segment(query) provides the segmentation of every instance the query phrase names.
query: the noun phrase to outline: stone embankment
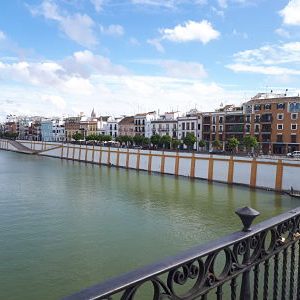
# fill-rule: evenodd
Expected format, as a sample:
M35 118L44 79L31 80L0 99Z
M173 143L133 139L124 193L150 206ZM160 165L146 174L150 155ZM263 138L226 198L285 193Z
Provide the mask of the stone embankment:
M15 141L0 140L0 148L6 150L53 157L102 165L105 165L160 173L226 183L229 184L238 184L248 186L254 188L261 188L279 191L279 192L290 191L291 186L295 192L300 190L300 160L250 158L246 157L226 156L195 153L143 150L105 147L100 146L78 145L67 143L36 142L32 141Z

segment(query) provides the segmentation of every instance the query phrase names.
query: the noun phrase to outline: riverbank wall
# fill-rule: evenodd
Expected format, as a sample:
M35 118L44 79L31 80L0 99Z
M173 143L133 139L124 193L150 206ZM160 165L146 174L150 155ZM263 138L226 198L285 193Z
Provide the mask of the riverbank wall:
M41 142L35 141L23 141L19 140L18 142L29 149L34 154L90 163L147 171L206 180L211 181L221 182L229 184L238 184L248 186L254 188L261 188L273 190L280 192L289 191L292 186L294 190L300 190L300 160L278 159L264 159L243 157L214 155L197 153L175 152L118 148L101 146L83 145L78 145L67 143ZM18 152L22 152L8 140L0 140L0 149Z

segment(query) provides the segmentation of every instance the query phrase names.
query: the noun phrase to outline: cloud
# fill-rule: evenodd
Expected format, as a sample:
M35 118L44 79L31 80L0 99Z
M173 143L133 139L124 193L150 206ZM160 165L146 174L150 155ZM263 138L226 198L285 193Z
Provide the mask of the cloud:
M288 3L279 13L283 18L283 23L287 25L300 25L300 0L290 0Z
M243 93L226 91L218 84L214 82L202 82L206 76L206 72L202 64L194 62L167 60L150 61L147 63L157 65L162 71L160 76L139 76L131 74L122 66L114 64L107 58L95 54L88 50L75 52L68 57L58 61L51 60L43 61L10 61L0 62L0 76L9 84L3 84L4 80L0 82L1 88L0 103L2 103L0 115L3 116L8 113L25 114L31 114L49 116L66 114L75 115L79 112L89 110L93 107L98 111L104 114L132 114L136 112L142 101L144 110L159 109L167 111L171 108L178 109L185 111L197 104L198 108L204 111L213 109L218 105L221 99L227 98L238 102ZM6 98L14 102L6 103Z
M201 79L207 77L207 73L203 65L199 63L195 62L184 61L172 60L160 60L150 59L148 60L139 60L133 61L141 64L157 66L161 68L164 72L164 75L170 77L178 78Z
M61 92L85 94L86 95L91 93L93 89L93 86L90 81L92 76L95 74L109 75L113 74L115 75L128 74L127 70L121 66L112 64L109 59L95 54L88 50L75 52L72 56L68 57L61 61L30 62L24 61L15 62L11 63L7 62L0 62L0 78L7 80L18 82L22 84L29 85L41 88L46 88L51 87L56 89Z
M0 41L3 40L7 39L6 38L6 36L3 31L0 31Z
M178 25L171 29L167 28L165 29L161 29L160 32L162 35L161 39L170 41L175 42L183 42L198 41L204 44L208 43L212 40L217 39L221 34L213 28L211 23L206 20L202 20L201 22L190 21L190 20L181 25Z
M155 47L158 52L164 53L165 51L165 50L161 43L160 39L156 38L154 39L149 39L148 38L147 43Z
M140 46L140 42L138 41L139 40L133 37L132 36L129 40L129 43L133 46Z
M131 3L135 5L151 6L153 7L171 9L176 9L179 5L183 4L200 5L204 5L208 3L208 1L206 0L131 0Z
M260 74L269 75L300 75L300 70L296 70L287 68L272 66L259 66L243 64L231 64L226 67L236 72L258 73Z
M53 95L42 95L41 98L41 100L47 103L51 102L54 106L60 110L62 110L66 108L66 102L61 96Z
M300 75L300 42L293 42L289 43L274 45L268 45L255 49L247 50L236 53L233 57L235 61L231 64L226 67L236 72L244 72L257 73L267 75ZM284 64L284 67L280 66Z
M103 10L103 8L104 0L90 0L90 1L94 7L97 12L99 12Z
M159 7L170 8L174 8L179 1L173 0L138 0L131 0L131 2L132 4L145 5Z
M284 38L289 38L291 37L290 33L286 30L282 28L279 28L275 30L275 33L280 36Z
M90 48L94 46L98 43L95 32L94 33L95 22L88 15L76 13L77 14L70 14L66 12L59 9L57 5L53 2L48 0L44 0L40 6L36 7L30 7L30 10L33 15L41 15L45 18L57 22L61 31L68 37L72 40L81 45Z
M122 36L124 33L124 28L120 25L116 24L112 24L107 27L100 25L100 31L104 34L115 36Z

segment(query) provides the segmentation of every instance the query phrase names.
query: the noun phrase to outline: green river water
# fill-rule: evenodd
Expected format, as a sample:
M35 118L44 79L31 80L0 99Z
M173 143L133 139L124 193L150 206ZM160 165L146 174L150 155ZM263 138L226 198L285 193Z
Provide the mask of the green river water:
M258 222L300 205L299 200L270 192L260 190L254 191L247 188L187 179L122 169L111 168L50 158L0 151L0 299L10 300L29 299L58 299L111 277L177 253L186 249L240 229L242 225L234 212L236 208L248 205L261 212Z

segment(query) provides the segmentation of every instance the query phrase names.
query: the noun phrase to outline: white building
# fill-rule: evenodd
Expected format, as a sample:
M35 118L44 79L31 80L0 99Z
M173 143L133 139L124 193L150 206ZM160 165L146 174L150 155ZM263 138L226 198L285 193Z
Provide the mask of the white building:
M167 135L168 135L173 138L178 138L177 134L178 130L178 125L177 118L182 114L179 112L167 112L163 115L160 115L158 119L151 121L152 127L152 134L159 134L160 136Z
M113 136L111 137L116 138L118 136L118 132L119 128L118 124L122 119L122 117L119 117L115 118L112 117L108 118L105 128L105 134L108 135Z
M148 138L150 138L151 137L153 133L152 131L151 122L155 120L156 118L156 112L154 111L152 112L136 114L134 117L135 132L134 130L135 135L142 135Z
M184 116L178 117L178 140L182 140L186 137L187 133L193 133L197 139L197 141L194 146L195 151L199 149L198 144L199 142L202 138L202 114L198 111L196 109L192 109Z

